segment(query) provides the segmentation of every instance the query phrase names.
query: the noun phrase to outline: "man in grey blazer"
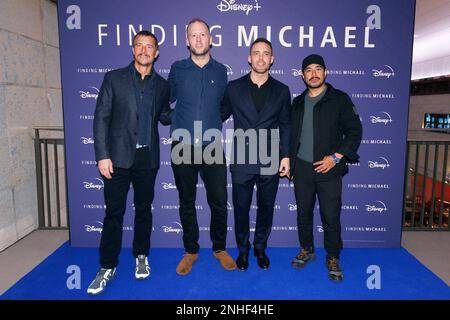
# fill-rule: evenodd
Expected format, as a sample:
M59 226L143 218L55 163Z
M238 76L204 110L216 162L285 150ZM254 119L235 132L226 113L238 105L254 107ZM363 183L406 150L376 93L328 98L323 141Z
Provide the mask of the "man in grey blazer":
M159 168L159 144L158 121L165 125L170 124L171 110L169 104L169 87L167 81L157 74L152 65L159 54L157 38L150 31L141 31L134 36L132 52L135 60L126 67L106 73L101 88L97 101L94 119L94 138L95 154L99 170L104 182L104 194L106 209L100 245L100 269L87 290L88 294L95 295L103 292L107 284L115 275L122 243L123 220L130 182L133 186L135 214L134 227L133 254L136 259L135 279L146 279L150 274L150 267L148 261L152 223L151 205L153 200L156 175Z

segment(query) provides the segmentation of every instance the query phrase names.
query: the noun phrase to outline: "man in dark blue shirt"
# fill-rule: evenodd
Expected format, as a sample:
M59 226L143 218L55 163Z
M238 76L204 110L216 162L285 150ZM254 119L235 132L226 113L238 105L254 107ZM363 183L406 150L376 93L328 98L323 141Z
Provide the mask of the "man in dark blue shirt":
M227 83L227 75L225 66L213 59L210 54L212 40L207 23L199 19L195 19L188 23L187 32L187 41L190 51L190 58L174 62L169 73L169 82L171 90L171 102L176 101L172 122L171 132L172 140L172 166L179 195L180 207L180 218L183 229L183 239L185 254L176 269L177 274L186 275L191 271L193 263L197 260L199 248L199 228L196 215L195 203L196 197L196 186L199 172L205 184L208 203L211 209L211 218L210 233L214 255L226 270L236 270L236 264L226 251L227 219L227 211L226 168L221 141L210 141L220 148L216 149L219 154L220 161L211 163L203 158L203 152L208 146L208 142L203 141L203 134L208 130L222 131L222 124L220 110L220 105ZM183 156L183 152L193 155L200 154L201 159L188 156L186 161L176 161ZM184 150L180 153L176 152L181 145Z

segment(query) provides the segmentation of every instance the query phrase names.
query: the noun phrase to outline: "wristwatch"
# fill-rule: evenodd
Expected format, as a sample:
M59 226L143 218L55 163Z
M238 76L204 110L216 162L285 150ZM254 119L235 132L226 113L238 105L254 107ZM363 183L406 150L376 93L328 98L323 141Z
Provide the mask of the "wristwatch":
M332 154L331 156L334 163L337 164L339 163L341 159L336 156L336 154Z

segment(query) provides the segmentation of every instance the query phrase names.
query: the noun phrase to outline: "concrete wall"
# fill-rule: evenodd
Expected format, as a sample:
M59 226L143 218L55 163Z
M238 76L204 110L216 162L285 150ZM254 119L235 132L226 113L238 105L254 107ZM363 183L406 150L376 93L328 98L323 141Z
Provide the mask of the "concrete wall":
M0 251L7 247L37 228L37 209L33 133L33 126L62 126L61 90L59 56L59 47L56 4L47 0L0 0L0 7Z

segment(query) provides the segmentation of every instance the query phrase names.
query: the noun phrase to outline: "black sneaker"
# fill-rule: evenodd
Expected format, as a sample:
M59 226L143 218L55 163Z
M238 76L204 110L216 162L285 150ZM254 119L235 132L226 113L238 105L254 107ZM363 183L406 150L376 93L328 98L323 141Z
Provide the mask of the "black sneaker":
M113 279L116 273L116 268L110 269L101 268L98 272L95 278L88 287L87 292L90 295L95 295L99 294L104 291L108 282Z
M327 258L326 262L327 270L328 268L328 273L330 280L337 282L339 282L343 280L343 273L340 267L340 261L338 258L330 257L332 258Z
M291 263L292 267L297 268L301 268L305 267L308 262L311 261L315 260L316 257L314 252L311 252L306 250L302 248L300 253L293 259Z

